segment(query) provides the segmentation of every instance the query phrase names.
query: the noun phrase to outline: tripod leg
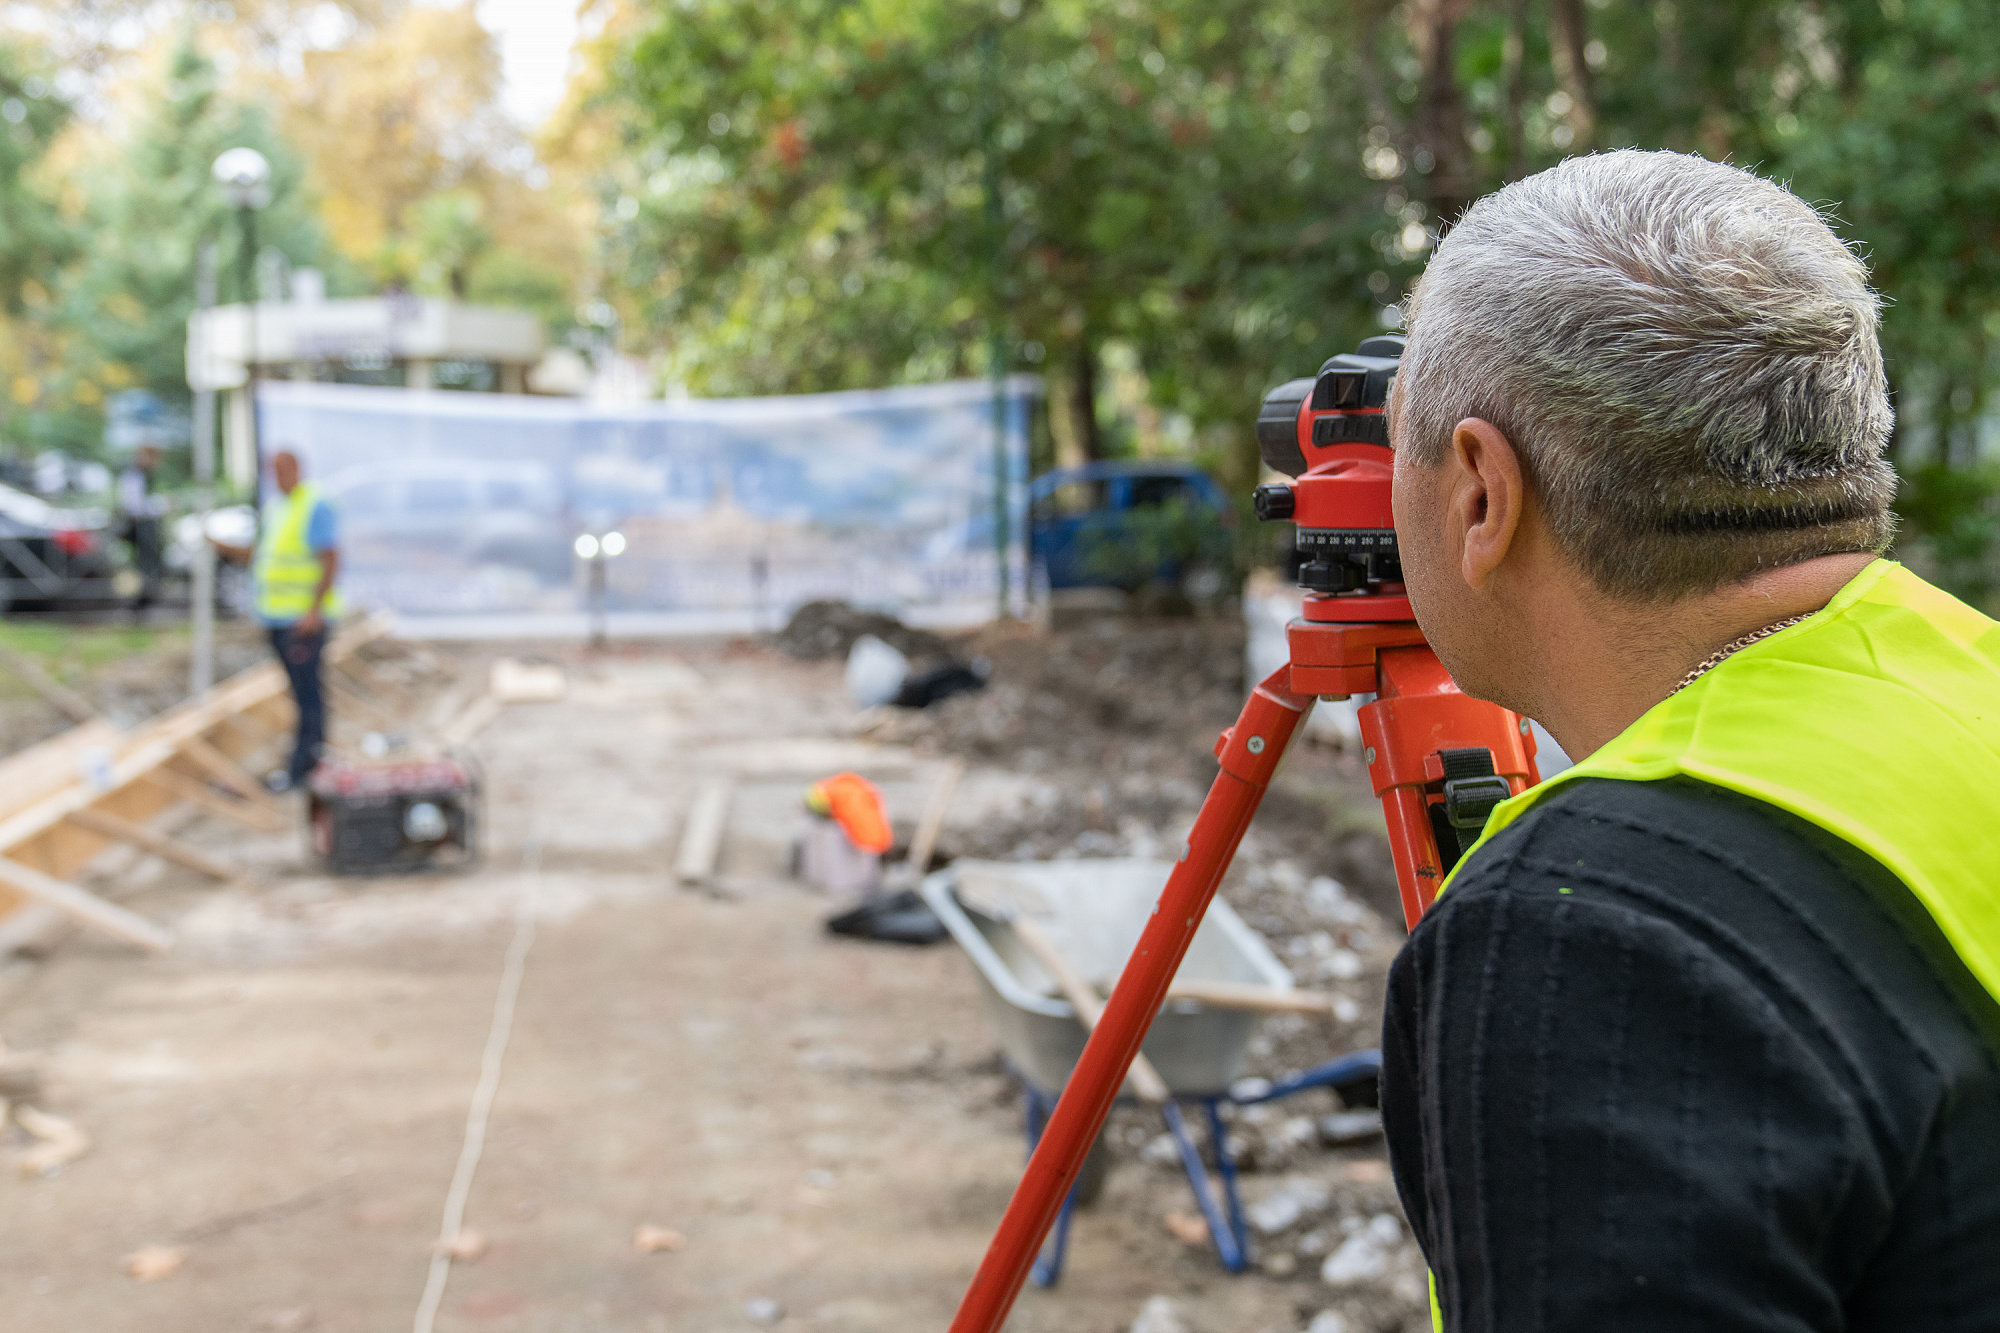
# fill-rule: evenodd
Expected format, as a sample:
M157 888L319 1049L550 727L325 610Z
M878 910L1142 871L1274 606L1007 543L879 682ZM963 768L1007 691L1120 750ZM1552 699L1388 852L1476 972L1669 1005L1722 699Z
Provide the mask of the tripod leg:
M1075 1181L1191 941L1286 748L1314 700L1289 692L1289 664L1256 687L1234 726L1224 733L1216 748L1221 767L1174 870L1069 1079L952 1324L952 1333L997 1333L1012 1306L1050 1226Z

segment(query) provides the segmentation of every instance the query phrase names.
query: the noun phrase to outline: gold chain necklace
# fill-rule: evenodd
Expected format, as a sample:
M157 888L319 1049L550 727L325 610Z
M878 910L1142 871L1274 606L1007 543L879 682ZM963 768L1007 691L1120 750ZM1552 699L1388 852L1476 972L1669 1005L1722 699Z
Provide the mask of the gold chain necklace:
M1779 621L1734 639L1711 654L1681 678L1670 695L1678 693L1738 651L1803 621L1812 613L1806 613Z

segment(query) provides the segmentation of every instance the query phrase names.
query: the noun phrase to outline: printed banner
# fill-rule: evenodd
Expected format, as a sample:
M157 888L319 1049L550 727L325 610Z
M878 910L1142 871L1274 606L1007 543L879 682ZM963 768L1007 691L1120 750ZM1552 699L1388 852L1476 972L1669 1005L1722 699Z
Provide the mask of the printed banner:
M932 623L977 621L998 611L1002 565L996 535L995 477L1004 484L1010 611L1025 609L1025 510L1029 415L1040 381L1021 375L1004 382L997 450L993 385L973 382L778 398L652 402L623 409L528 396L271 382L258 387L259 437L264 457L288 447L339 508L344 585L350 603L424 617L574 615L586 608L593 575L602 575L604 604L612 613L668 613L691 623L774 623L806 600L834 598Z

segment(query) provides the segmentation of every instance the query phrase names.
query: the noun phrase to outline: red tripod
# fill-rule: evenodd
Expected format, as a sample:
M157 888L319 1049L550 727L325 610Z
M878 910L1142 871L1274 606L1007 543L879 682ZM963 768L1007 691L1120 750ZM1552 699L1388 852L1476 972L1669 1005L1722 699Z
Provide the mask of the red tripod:
M1289 626L1290 662L1255 688L1236 722L1217 742L1220 770L1166 886L1067 1083L951 1326L951 1333L998 1333L1100 1130L1215 892L1297 727L1317 699L1376 694L1358 713L1373 790L1382 801L1406 919L1413 926L1495 803L1539 781L1529 723L1516 713L1462 695L1424 639L1402 590L1389 505L1389 454L1382 406L1402 343L1386 338L1365 342L1357 356L1335 357L1315 380L1294 381L1271 394L1259 419L1260 447L1272 466L1299 479L1293 486L1259 488L1260 516L1297 519L1302 583L1309 588L1304 617Z

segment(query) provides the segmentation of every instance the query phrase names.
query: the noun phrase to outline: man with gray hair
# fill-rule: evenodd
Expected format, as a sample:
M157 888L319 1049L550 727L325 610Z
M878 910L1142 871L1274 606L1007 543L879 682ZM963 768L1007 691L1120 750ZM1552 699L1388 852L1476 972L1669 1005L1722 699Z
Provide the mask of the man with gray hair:
M1443 240L1411 301L1407 349L1390 403L1396 529L1410 598L1429 641L1465 691L1539 718L1578 764L1498 808L1393 966L1384 1035L1383 1104L1398 1190L1431 1267L1437 1326L1454 1330L1995 1330L2000 1319L2000 626L1886 560L1895 476L1882 457L1892 425L1866 269L1811 208L1776 184L1693 156L1622 152L1571 160L1480 201Z

